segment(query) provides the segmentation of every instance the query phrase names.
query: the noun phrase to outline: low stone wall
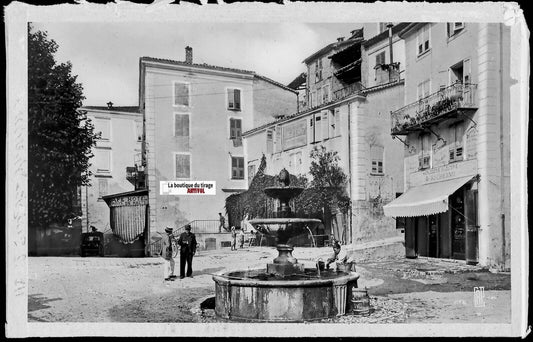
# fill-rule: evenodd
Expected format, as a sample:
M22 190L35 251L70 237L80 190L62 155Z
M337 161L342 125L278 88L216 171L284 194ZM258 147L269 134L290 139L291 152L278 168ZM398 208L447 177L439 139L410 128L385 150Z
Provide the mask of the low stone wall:
M197 241L200 250L208 250L226 248L230 248L231 244L231 233L195 233Z
M405 257L405 248L403 242L396 242L396 243L356 250L353 251L349 254L355 259L356 263L359 262L374 261L386 259L398 258Z

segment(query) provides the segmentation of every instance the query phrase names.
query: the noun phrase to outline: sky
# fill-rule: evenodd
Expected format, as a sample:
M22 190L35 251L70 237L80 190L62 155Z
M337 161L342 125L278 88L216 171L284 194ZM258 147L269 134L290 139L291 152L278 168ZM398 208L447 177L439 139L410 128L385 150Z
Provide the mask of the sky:
M237 24L219 23L148 23L144 22L112 23L104 22L84 23L34 22L33 26L35 30L47 31L49 38L55 40L59 47L55 56L58 63L69 61L73 64L72 73L78 76L78 82L83 85L85 98L83 106L104 106L111 100L115 106L133 106L138 104L139 57L146 56L183 61L185 57L185 46L193 47L193 62L240 69L250 70L284 84L288 84L302 72L306 71L303 60L326 45L336 41L338 37L349 37L352 30L362 27L361 23L318 24L308 23L241 23Z

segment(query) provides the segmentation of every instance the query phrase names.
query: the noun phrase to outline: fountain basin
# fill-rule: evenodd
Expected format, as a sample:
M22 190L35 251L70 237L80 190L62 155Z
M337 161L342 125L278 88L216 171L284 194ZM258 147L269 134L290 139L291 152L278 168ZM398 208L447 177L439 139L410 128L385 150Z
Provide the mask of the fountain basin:
M233 320L271 322L301 322L329 318L345 314L348 303L352 296L352 289L357 287L358 273L352 272L324 271L318 276L315 269L305 269L305 273L282 277L278 275L268 274L264 268L244 271L235 271L213 276L215 283L215 312L218 317Z

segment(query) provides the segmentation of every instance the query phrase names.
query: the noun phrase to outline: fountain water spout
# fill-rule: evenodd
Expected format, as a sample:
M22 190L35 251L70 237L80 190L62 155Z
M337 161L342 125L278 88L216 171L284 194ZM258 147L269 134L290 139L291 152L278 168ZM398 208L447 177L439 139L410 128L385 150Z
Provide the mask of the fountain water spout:
M319 278L321 275L321 268L323 268L324 263L322 258L318 258L316 262L317 274Z

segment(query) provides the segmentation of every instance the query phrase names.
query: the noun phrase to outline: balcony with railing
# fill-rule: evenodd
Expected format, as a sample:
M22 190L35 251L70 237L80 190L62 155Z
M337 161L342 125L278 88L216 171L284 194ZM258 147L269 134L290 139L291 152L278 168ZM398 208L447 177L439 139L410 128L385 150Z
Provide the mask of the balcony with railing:
M428 96L401 108L391 113L391 135L405 135L411 132L423 130L427 127L438 122L474 111L478 108L476 96L477 84L468 84L456 83Z
M348 86L337 90L333 92L333 96L332 101L336 101L342 99L346 97L360 92L362 88L361 84L360 82L356 82Z

